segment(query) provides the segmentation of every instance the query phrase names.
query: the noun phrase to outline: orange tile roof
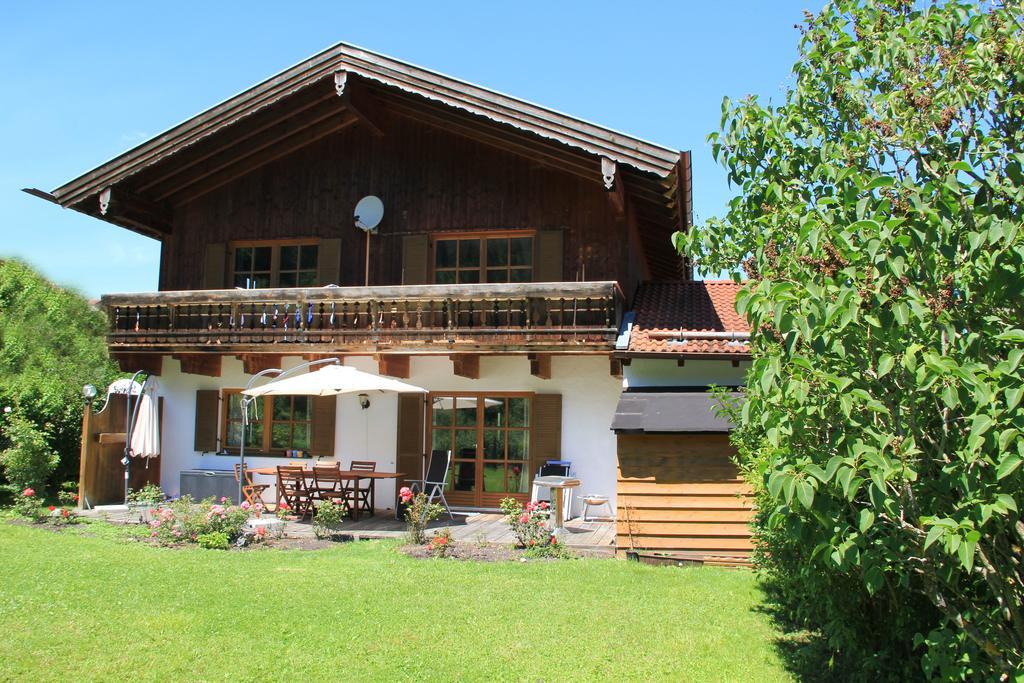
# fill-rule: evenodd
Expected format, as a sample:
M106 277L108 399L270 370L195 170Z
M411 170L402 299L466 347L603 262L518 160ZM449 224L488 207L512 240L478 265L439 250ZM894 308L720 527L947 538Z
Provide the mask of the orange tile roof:
M735 304L736 296L742 285L729 280L706 280L701 281L650 282L642 283L637 293L633 308L635 316L627 348L628 353L663 353L677 355L721 354L750 355L749 342L718 339L694 339L680 340L657 338L658 334L678 332L749 332L749 326L736 311Z

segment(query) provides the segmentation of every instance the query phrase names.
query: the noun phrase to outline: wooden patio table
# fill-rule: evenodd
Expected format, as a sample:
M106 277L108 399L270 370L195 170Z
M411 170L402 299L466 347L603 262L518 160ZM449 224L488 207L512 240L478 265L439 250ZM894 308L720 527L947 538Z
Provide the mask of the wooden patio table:
M407 474L400 472L364 471L350 470L340 470L339 474L342 479L353 481L357 481L363 479L382 480L403 478ZM250 474L255 474L277 476L277 466L269 466L249 469ZM304 472L305 476L310 478L314 475L312 467L304 467ZM280 492L279 489L276 493L275 509L280 503Z

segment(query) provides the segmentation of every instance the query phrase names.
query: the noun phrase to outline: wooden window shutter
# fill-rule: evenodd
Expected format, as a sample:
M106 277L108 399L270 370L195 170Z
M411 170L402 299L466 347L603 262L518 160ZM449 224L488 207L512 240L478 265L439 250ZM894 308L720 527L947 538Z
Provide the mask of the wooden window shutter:
M418 394L399 394L398 399L397 471L405 473L407 479L413 479L422 478L425 466L424 459L424 395ZM396 490L408 484L401 480L396 480Z
M561 460L561 442L562 398L561 394L536 394L533 398L532 410L530 424L530 439L529 456L531 481L546 460Z
M417 285L428 284L429 262L429 237L425 235L407 235L403 237L402 250L402 285Z
M200 452L215 452L219 450L218 440L219 406L220 395L218 390L196 390L194 450Z
M313 456L335 457L335 431L337 404L337 396L312 397L312 431L310 439L310 450Z
M563 230L542 230L537 233L535 246L534 265L534 282L560 282L564 280L563 267Z
M222 289L226 287L225 269L227 249L224 243L206 244L203 287L206 289Z
M318 255L318 281L321 286L333 284L340 285L341 238L332 238L330 239L324 239L320 241Z

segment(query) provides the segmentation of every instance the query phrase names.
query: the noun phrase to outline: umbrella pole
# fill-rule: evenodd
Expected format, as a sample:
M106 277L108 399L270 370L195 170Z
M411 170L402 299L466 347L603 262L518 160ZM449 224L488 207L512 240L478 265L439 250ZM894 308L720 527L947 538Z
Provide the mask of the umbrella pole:
M129 494L131 441L139 406L148 376L140 388L138 400L136 399L134 410L133 411L132 394L137 378L141 375L145 375L147 372L139 370L133 375L130 382L126 399L126 429L124 453L122 463L124 467L124 501L127 505Z
M272 374L276 375L272 380L278 380L314 366L331 363L341 365L340 358L330 358L306 362L287 370L272 368L264 370L252 376L247 384L245 392L251 389L260 378ZM245 453L246 431L248 422L247 411L249 404L257 398L246 396L243 391L242 406L242 431L239 452L238 495L238 505L243 501L243 484L245 477Z

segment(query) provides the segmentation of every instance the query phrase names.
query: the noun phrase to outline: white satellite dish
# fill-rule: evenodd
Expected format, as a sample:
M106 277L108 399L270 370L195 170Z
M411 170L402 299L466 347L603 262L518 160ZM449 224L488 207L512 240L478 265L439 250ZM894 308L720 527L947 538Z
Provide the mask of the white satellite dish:
M375 232L383 217L384 211L384 207L382 201L376 196L370 195L361 199L357 204L354 211L355 226L371 234Z

